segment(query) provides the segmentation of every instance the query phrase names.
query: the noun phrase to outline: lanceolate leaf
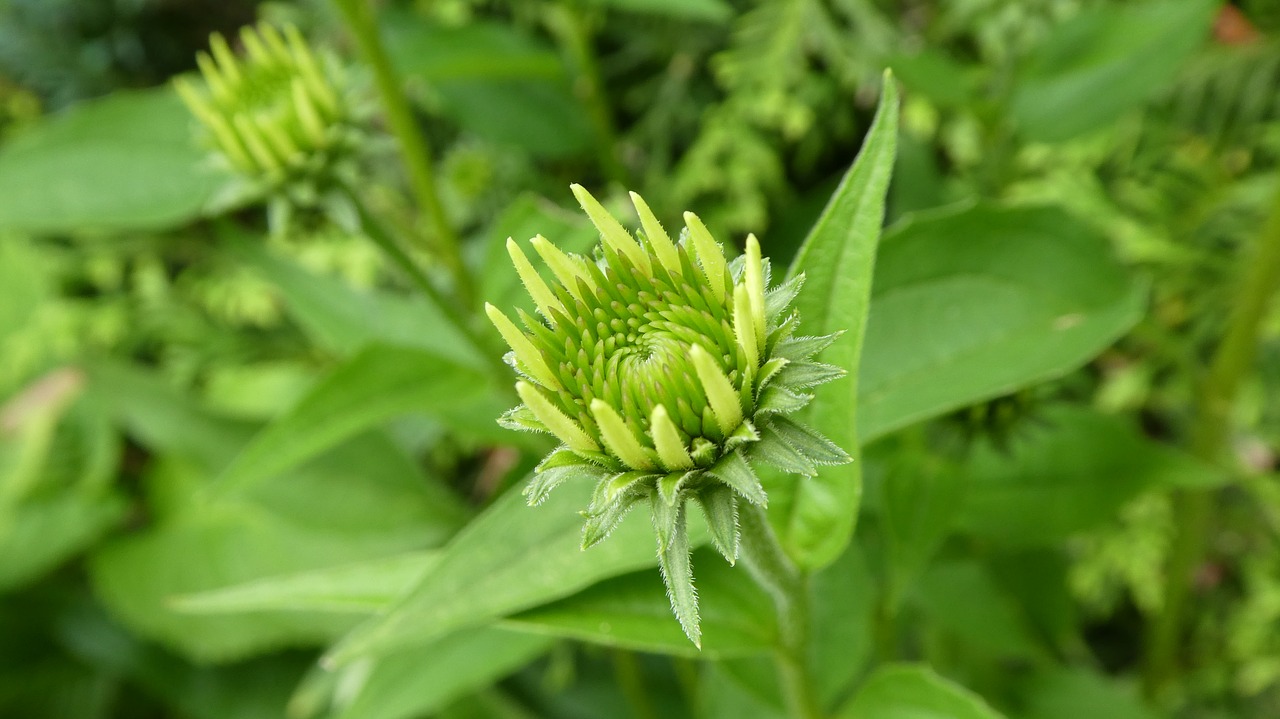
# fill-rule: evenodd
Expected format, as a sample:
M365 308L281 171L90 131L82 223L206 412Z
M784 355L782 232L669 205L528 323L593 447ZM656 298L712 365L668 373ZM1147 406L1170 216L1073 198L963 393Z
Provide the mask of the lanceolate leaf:
M884 214L884 201L895 156L898 109L897 89L891 75L886 73L879 110L858 156L805 241L787 275L792 278L803 272L807 278L795 304L803 319L805 334L821 335L844 331L818 358L848 371L850 376L821 391L803 416L813 427L851 454L859 445L854 412L857 394L857 373L869 302L873 267ZM790 480L793 497L779 501L783 486L769 491L785 547L796 562L809 569L821 567L837 558L851 537L861 497L861 467L857 461L843 466L825 468L813 479Z

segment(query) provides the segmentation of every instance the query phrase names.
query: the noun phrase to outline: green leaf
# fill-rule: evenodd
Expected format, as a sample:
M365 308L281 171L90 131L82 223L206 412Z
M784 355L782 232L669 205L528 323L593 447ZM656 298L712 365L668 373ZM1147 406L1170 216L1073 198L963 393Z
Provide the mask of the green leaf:
M906 664L883 665L865 683L854 698L836 715L838 719L1002 719L1002 715L993 709L977 695L961 686L942 677L926 666Z
M38 577L92 544L107 530L119 523L126 513L126 503L117 496L89 497L77 493L65 492L55 496L24 502L15 507L0 507L0 580L0 592L20 586Z
M219 479L216 491L220 493L238 492L289 469L359 432L375 427L394 417L412 412L442 413L474 399L486 388L485 378L480 374L421 350L375 344L369 346L325 377L289 411L266 427L236 458Z
M190 114L168 88L120 93L71 108L14 139L0 151L0 230L47 233L86 230L154 230L178 225L198 217L211 194L229 178L206 167L205 154L192 139Z
M252 240L240 238L245 241L231 243L233 252L265 275L280 291L289 314L316 343L339 354L348 355L376 342L422 349L463 364L478 364L484 360L468 339L459 333L447 319L442 311L423 298L400 296L384 292L358 290L336 278L316 275L288 260L273 254Z
M898 91L890 73L885 74L879 110L858 156L805 241L788 272L788 279L804 272L807 281L793 306L801 313L805 335L824 335L843 330L843 334L819 356L824 361L850 371L850 377L820 391L804 415L806 423L852 454L859 444L853 409L858 392L857 375L869 303L873 267L884 214L884 200L894 162L898 112ZM861 466L857 461L848 465L826 468L814 478L800 481L790 478L793 496L779 499L784 487L770 489L771 521L779 522L783 544L796 563L811 569L821 567L837 558L851 538L861 496Z
M604 581L572 596L513 616L503 621L502 626L523 631L553 635L640 651L706 659L767 653L773 645L776 622L770 600L743 570L730 567L716 552L700 551L693 554L702 634L702 647L700 651L691 644L672 615L671 605L659 574L647 569Z
M985 567L974 561L960 560L934 564L918 579L911 601L920 610L933 626L948 636L960 640L965 648L984 658L1036 660L1043 658L1044 653L1033 637L1028 623L1014 600L997 585Z
M657 563L648 515L642 508L623 521L606 541L587 551L580 549L581 509L588 505L594 488L591 484L570 482L560 487L536 508L528 507L519 492L507 492L456 536L445 550L437 566L409 596L349 634L327 657L328 664L344 664L365 656L381 654L398 647L431 640L463 628L476 626L571 595L601 580L641 568L652 567ZM691 522L691 547L706 540L705 524Z
M47 273L47 260L24 239L16 237L5 237L0 243L0 341L5 340L9 335L22 327L37 310L50 294L50 283Z
M859 424L863 444L909 424L1065 374L1083 364L1124 333L1142 316L1144 293L1113 258L1105 236L1060 210L1046 207L1015 208L982 205L932 214L905 221L886 236L878 259L871 314L860 373Z
M1061 141L1102 127L1137 108L1175 79L1183 63L1207 40L1220 3L1210 0L1156 0L1147 2L1091 6L1058 27L1021 64L1010 107L1021 134L1030 140Z
M734 15L734 8L723 0L592 0L597 4L625 11L665 16L677 19L701 20L711 22L724 22Z
M247 583L176 598L172 604L177 610L200 614L229 614L268 611L304 611L345 613L372 615L388 606L415 586L435 565L439 557L439 550L421 550L310 571L261 578Z
M1106 717L1110 719L1157 719L1158 713L1145 707L1135 692L1107 678L1083 669L1059 669L1041 673L1027 681L1021 688L1025 708L1021 716L1027 719L1075 719L1079 717Z
M410 719L434 714L456 698L490 685L546 652L554 642L551 638L487 628L462 631L425 645L398 652L376 661L372 666L358 666L345 671L337 680L338 700L330 716L334 719Z
M969 535L1015 547L1049 544L1105 522L1127 501L1150 487L1212 487L1226 480L1226 474L1173 447L1164 446L1142 437L1128 421L1089 410L1064 406L1046 414L1042 422L1026 428L1007 453L988 446L979 446L963 470L967 478L965 498L960 510L959 524Z

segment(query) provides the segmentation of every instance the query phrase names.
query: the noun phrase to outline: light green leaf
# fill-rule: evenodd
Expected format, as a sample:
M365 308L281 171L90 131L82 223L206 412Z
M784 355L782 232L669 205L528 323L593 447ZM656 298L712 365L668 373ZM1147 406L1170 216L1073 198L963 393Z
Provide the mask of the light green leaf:
M484 376L422 350L373 344L367 347L322 380L288 412L267 426L236 458L218 480L216 491L220 493L237 492L289 469L359 432L375 427L394 417L412 412L440 413L476 399L487 388Z
M1021 716L1027 719L1076 719L1082 717L1106 717L1110 719L1155 719L1160 715L1144 706L1134 690L1093 672L1081 669L1060 669L1041 673L1026 682L1021 691L1026 708Z
M989 446L979 446L962 471L967 478L965 497L960 510L959 524L969 535L1007 545L1026 546L1052 543L1107 521L1128 500L1150 487L1209 487L1225 481L1228 475L1178 450L1146 439L1126 420L1085 409L1062 406L1046 414L1040 422L1026 427L1007 453Z
M657 564L647 507L632 512L605 541L588 550L581 550L582 509L588 505L594 488L588 483L569 482L559 487L537 508L529 508L519 492L507 492L448 544L437 566L410 595L383 614L359 627L330 652L326 662L339 665L410 644L429 641L463 628L476 626L571 595L601 580ZM691 546L706 541L705 523L691 521Z
M50 284L47 274L47 260L24 239L16 237L4 237L0 242L0 342L25 324L49 294Z
M1011 104L1012 114L1022 135L1031 140L1060 141L1108 125L1128 111L1137 108L1175 79L1182 65L1208 38L1219 3L1212 0L1149 0L1144 2L1093 5L1055 29L1021 65Z
M879 257L860 375L859 426L863 443L909 424L1065 374L1089 360L1131 327L1143 313L1144 294L1114 259L1104 236L1059 209L1043 207L1015 208L982 205L909 219L885 236Z
M821 360L850 371L850 376L820 391L805 415L806 422L851 454L859 444L853 408L858 392L857 376L870 297L873 267L884 214L884 202L894 161L897 132L898 96L894 79L886 72L879 109L859 155L817 221L788 271L788 278L804 273L807 281L794 305L801 315L805 335L824 335L839 331L844 333L820 355ZM780 523L783 544L796 563L810 569L822 567L838 557L851 537L861 497L861 466L857 460L847 465L823 468L817 477L798 481L790 477L793 497L782 497L784 487L770 488L771 520Z
M229 614L264 611L302 611L329 612L371 615L383 610L414 587L435 565L439 557L439 550L422 550L309 571L262 578L247 583L176 598L172 604L177 610L200 614Z
M889 664L881 667L867 680L853 700L837 713L837 719L1002 719L1002 715L993 709L979 696L959 685L940 676L927 666L906 664Z
M698 551L693 557L702 635L702 651L692 645L672 615L671 605L658 574L648 569L607 580L567 598L514 615L503 622L502 626L518 630L560 636L640 651L707 659L766 653L773 647L775 620L771 602L743 570L731 567L714 551Z
M454 328L441 310L422 298L393 295L385 292L360 291L336 278L316 275L250 241L232 243L232 249L237 255L263 273L280 291L289 314L315 342L334 352L347 355L375 342L418 348L464 364L478 364L484 359L467 339Z
M552 638L486 628L461 631L420 647L404 650L377 660L372 667L358 666L345 671L338 681L342 695L330 715L335 719L412 719L433 714L458 697L490 685L546 652L554 642Z
M168 88L120 93L70 108L13 140L0 151L0 229L30 232L64 232L82 230L125 230L162 229L195 219L217 187L229 178L207 167L204 152L193 142L190 114Z
M125 516L126 503L118 496L87 497L78 493L64 492L49 498L31 500L12 507L0 507L0 593L19 586L38 577L90 545Z

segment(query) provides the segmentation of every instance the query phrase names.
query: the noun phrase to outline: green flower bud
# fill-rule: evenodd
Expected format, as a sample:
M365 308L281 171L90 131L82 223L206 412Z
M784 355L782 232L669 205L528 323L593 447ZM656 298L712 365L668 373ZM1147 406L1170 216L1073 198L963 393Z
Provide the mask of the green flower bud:
M798 315L788 309L804 280L801 276L770 289L770 267L754 235L747 238L745 254L731 262L696 214L684 213L686 227L674 243L639 195L631 194L642 229L632 235L582 187L574 185L573 192L602 237L594 259L565 253L539 235L530 243L556 280L547 284L518 244L509 239L507 248L541 318L520 312L519 324L489 304L487 313L512 350L505 358L521 377L516 387L522 403L499 420L507 428L550 432L564 444L539 465L525 495L536 505L562 481L596 481L595 497L585 512L584 548L603 540L634 505L644 501L651 507L663 573L677 617L692 641L700 643L685 524L687 501L701 505L718 549L732 564L738 551L737 507L740 500L764 506L768 496L752 466L763 461L791 473L813 476L818 465L846 463L850 456L820 435L787 417L811 401L810 388L843 375L844 370L812 359L836 337L797 337Z
M222 35L212 34L209 52L201 52L197 58L203 81L200 85L185 77L174 81L178 93L205 130L207 139L223 163L265 194L284 195L298 205L314 205L329 183L346 169L360 139L353 111L344 91L345 83L335 63L320 62L295 27L287 25L279 29L263 22L256 27L244 27L239 35L245 54L237 58Z

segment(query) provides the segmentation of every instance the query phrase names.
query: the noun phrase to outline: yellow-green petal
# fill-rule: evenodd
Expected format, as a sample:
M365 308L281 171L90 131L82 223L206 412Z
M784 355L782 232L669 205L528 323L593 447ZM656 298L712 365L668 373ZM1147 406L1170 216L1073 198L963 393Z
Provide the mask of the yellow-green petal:
M697 258L710 287L718 301L723 303L726 299L725 276L727 268L723 251L699 218L691 212L684 212L684 218L689 231Z
M569 256L539 234L531 240L531 245L551 270L561 285L573 296L579 300L583 299L580 295L577 280L582 280L593 292L597 290L595 282L579 258Z
M747 290L750 303L750 308L755 326L758 350L763 352L767 338L765 290L763 275L763 265L761 249L758 241L754 234L748 234L746 241L746 252L744 278L744 284Z
M556 407L535 387L527 382L519 381L516 385L517 392L523 402L544 426L571 449L580 452L597 452L601 449L580 426Z
M554 322L550 310L554 308L563 312L564 308L549 287L541 277L513 238L508 238L506 247L519 276L542 316L554 326Z
M659 404L652 409L650 424L650 434L653 440L660 461L666 471L675 471L689 469L694 466L693 460L685 447L677 428L663 405Z
M631 191L630 196L639 218L646 238L660 264L667 269L670 274L677 275L680 271L680 263L678 251L656 217L640 195Z
M650 456L620 415L607 403L597 398L591 401L590 408L593 416L599 428L601 438L611 452L630 468L638 470L653 470L655 466Z
M571 189L579 203L601 235L604 244L630 259L633 265L646 275L650 275L652 271L650 259L632 235L581 185L573 184Z
M517 360L521 362L532 378L548 388L557 389L561 386L559 381L541 353L527 336L504 314L491 304L486 303L485 309L487 315L516 355Z
M690 350L690 356L697 374L708 400L711 410L722 433L728 436L742 423L743 415L737 392L723 371L712 357L701 346L694 344Z

